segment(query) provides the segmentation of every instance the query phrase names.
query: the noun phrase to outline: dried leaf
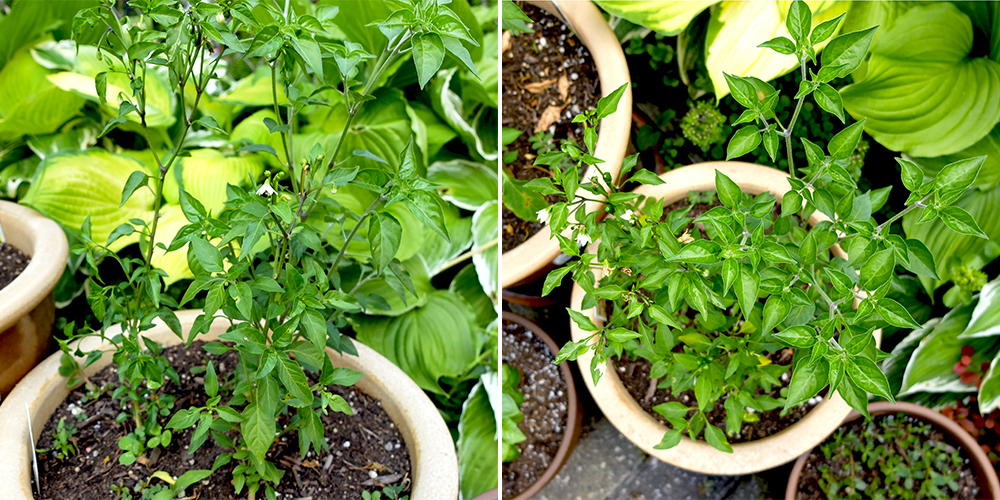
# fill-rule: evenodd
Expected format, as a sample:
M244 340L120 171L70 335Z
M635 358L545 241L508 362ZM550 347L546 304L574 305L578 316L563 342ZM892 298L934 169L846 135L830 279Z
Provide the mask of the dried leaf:
M564 106L552 106L550 105L544 110L535 127L534 133L538 133L540 131L548 129L548 127L554 124L558 121Z
M511 49L511 40L512 38L510 30L505 30L502 35L502 52L506 52Z
M538 94L542 93L549 88L552 84L556 82L556 79L543 80L545 81L531 83L524 85L524 89L532 93Z
M570 81L564 73L558 80L558 89L561 96L564 102L566 102L568 97L570 85Z

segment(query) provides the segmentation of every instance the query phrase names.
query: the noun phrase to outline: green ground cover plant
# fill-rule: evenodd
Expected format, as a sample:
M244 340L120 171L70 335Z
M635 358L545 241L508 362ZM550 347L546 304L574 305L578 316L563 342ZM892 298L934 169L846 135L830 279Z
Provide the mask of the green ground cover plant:
M782 196L779 216L771 212L778 200L768 193L752 197L719 171L715 186L721 204L693 221L705 224L705 234L680 234L691 221L680 210L661 219L664 202L629 193L596 176L580 183L585 190L608 199L606 219L581 210L586 197L575 196L578 169L589 163L600 171L600 160L590 156L594 142L538 157L538 165L572 158L578 165L564 175L532 181L525 186L543 194L566 195L567 202L553 204L543 214L564 252L579 258L549 274L544 287L547 294L569 273L586 294L583 310L613 301L607 320L601 327L576 310L568 314L584 330L593 332L586 340L565 344L556 362L574 358L588 350L595 351L590 373L597 384L606 361L625 352L652 362L652 378L675 393L692 389L697 403L693 408L676 401L655 407L672 425L657 448L675 447L683 435L703 438L719 450L732 451L726 436L738 431L750 408L757 411L798 406L825 388L839 392L851 406L867 416L868 393L893 401L889 384L877 363L888 355L875 347L872 331L885 326L918 327L907 309L889 295L899 268L927 277L937 277L933 256L919 240L907 240L891 231L894 222L913 212L924 222L941 219L952 232L986 238L972 217L954 204L975 182L985 156L951 162L931 181L911 161L899 160L903 184L910 193L904 209L880 223L872 217L887 200L888 191L863 193L847 169L861 139L864 120L851 123L831 137L825 149L802 138L807 161L797 165L792 155L793 131L807 97L826 112L846 122L841 99L829 82L847 76L862 64L874 37L875 27L834 36L843 17L815 21L806 3L795 1L784 17L789 37L780 36L760 45L781 54L794 55L801 77L790 120L778 120L779 93L760 78L725 75L730 92L745 110L733 126L741 125L728 140L727 158L742 156L762 146L773 162L785 150L792 189ZM762 362L764 354L787 347L796 349L787 397L754 396L755 389L774 386L786 368ZM595 138L594 124L617 103L605 97L595 110L576 117L588 127L584 138ZM706 424L705 411L724 398L726 430ZM646 170L635 170L632 180L645 185L663 182ZM829 219L808 228L804 221L817 210ZM637 158L630 156L622 165L623 175L632 171ZM834 257L828 250L838 243L849 258ZM591 268L604 268L606 277L595 283ZM594 241L597 249L579 250Z

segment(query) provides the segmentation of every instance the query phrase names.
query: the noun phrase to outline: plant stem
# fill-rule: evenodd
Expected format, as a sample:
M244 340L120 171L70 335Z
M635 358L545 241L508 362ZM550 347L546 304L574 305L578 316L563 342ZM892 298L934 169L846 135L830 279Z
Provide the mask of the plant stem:
M883 229L912 211L918 208L925 207L924 203L930 199L933 195L933 193L929 193L920 200L909 206L878 226L873 233L880 234Z
M379 195L359 218L356 224L345 240L337 256L330 269L336 270L338 265L345 253L349 244L365 220L385 198L383 195Z
M783 134L785 138L789 168L789 172L792 177L796 177L795 173L792 140L792 132L804 103L805 96L799 98L794 112L788 127L784 130ZM806 57L804 53L799 56L802 81L806 81L807 76L806 67Z

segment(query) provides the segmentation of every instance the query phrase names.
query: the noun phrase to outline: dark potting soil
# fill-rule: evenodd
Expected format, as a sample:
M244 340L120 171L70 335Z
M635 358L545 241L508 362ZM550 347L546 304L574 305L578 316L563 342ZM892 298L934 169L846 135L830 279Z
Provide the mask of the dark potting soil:
M583 126L571 123L574 116L595 106L601 95L600 83L594 62L588 50L566 25L545 10L523 3L518 4L534 22L528 25L536 32L518 34L504 33L504 40L510 40L509 48L504 43L502 80L503 100L502 126L519 130L523 133L516 141L506 147L507 151L518 151L517 160L504 166L515 179L524 180L552 176L548 167L532 165L538 153L529 140L537 131L553 135L552 148L557 149L561 140L569 139L583 144ZM503 250L507 251L521 244L544 227L541 222L519 220L509 208L503 207ZM549 195L547 199L551 204L560 201L558 195Z
M503 321L503 362L518 370L521 376L518 388L525 398L520 408L525 417L518 425L527 439L517 445L522 453L514 460L503 464L503 498L513 498L526 490L537 481L553 461L561 444L567 424L569 399L566 394L567 386L557 365L551 364L555 357L544 342L528 330L515 323Z
M829 497L818 484L824 469L828 469L836 476L845 477L850 463L862 459L860 450L852 450L844 448L838 448L834 457L828 460L817 446L810 454L806 462L799 480L797 496L797 500L823 500ZM957 471L959 474L957 490L951 491L953 500L974 500L982 497L976 478L974 465L963 448L948 435L932 425L931 430L926 436L917 434L917 444L909 449L921 447L928 441L944 443L948 446L948 450L959 449L964 460ZM874 479L881 478L880 483L885 484L885 479L877 465L873 467L861 467L860 481L867 485L875 484ZM862 418L846 425L846 431L859 436L869 424ZM895 423L925 423L921 420L901 413L894 417ZM885 425L886 418L894 415L873 416L873 422L877 423L876 430L881 437L881 425ZM891 445L891 443L883 443L873 438L869 442L875 446ZM914 492L919 490L920 481L914 481ZM937 469L942 473L956 472L948 469ZM871 495L861 495L867 498Z
M100 397L82 402L87 391L82 387L71 392L47 423L37 445L39 449L51 448L59 419L78 428L78 432L71 440L77 451L76 455L64 460L57 459L52 452L39 454L42 496L37 498L67 500L117 499L111 485L124 485L137 499L142 497L133 488L148 481L153 472L163 469L176 478L188 470L211 469L216 456L233 450L220 447L211 437L192 455L187 453L193 428L175 433L170 445L147 452L134 464L127 466L118 463L118 440L132 430L131 418L119 425L113 423L122 406L109 397L119 381L113 364L89 379L98 386L106 388ZM361 499L361 491L379 491L383 485L410 484L410 462L408 450L398 429L377 400L352 387L330 386L329 390L344 397L356 414L350 416L334 412L321 416L330 450L317 453L311 450L303 460L299 452L297 433L292 432L283 437L268 451L268 458L285 472L276 490L280 498ZM204 367L208 358L216 366L222 384L226 374L240 364L236 352L230 351L220 356L205 353L199 340L189 348L178 346L165 349L164 354L180 375L182 386L167 381L161 390L178 398L173 412L192 406L204 406L207 398L203 388L204 380L190 373L191 368ZM238 463L234 460L201 482L188 487L189 498L228 500L247 498L246 487L238 496L234 491L231 472ZM288 425L290 416L278 417L278 430ZM152 479L150 487L162 482ZM256 496L264 498L262 490Z
M28 265L31 259L19 249L7 243L0 243L0 289L4 288L20 275Z

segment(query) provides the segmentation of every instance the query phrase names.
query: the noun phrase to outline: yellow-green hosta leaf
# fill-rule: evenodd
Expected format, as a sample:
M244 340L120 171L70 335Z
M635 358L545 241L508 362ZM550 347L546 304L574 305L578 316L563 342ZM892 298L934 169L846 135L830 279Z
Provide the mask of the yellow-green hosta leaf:
M925 175L925 180L935 177L940 170L949 163L968 158L979 156L987 156L973 186L985 191L993 188L1000 180L1000 124L997 124L990 133L971 146L954 154L931 158L915 157L911 159L920 166Z
M676 35L683 31L692 20L705 9L712 5L716 4L719 0L687 0L653 1L646 0L634 1L608 0L595 0L595 3L610 14L623 18L632 23L644 26L664 35L671 36Z
M284 168L284 163L279 161L279 157L284 158L284 151L280 133L271 133L264 123L264 119L269 118L277 123L273 109L262 109L244 119L234 127L230 135L230 139L234 144L234 149L239 149L244 141L253 144L261 144L271 146L275 151L277 156L266 153L259 153L268 166L275 168Z
M426 304L399 316L352 316L358 340L371 347L401 368L423 389L438 394L446 394L438 382L441 377L456 377L464 373L475 364L486 337L477 325L475 315L461 298L449 291L440 290L430 293Z
M785 19L788 9L784 2L762 0L758 1L725 1L713 8L706 37L706 65L718 100L730 93L723 72L739 76L753 76L765 81L769 81L779 77L798 67L798 63L793 55L783 55L769 49L757 48L758 45L779 36L791 37L785 25ZM843 14L850 6L848 2L807 2L813 12L813 26ZM818 53L828 43L829 39L815 46Z
M168 173L164 185L164 198L170 203L175 204L179 203L179 188L183 188L214 214L220 214L227 198L226 189L227 184L246 185L259 178L264 169L262 160L257 154L246 154L228 157L215 149L199 149L190 151L191 157L180 157Z
M968 58L973 46L973 30L970 18L949 2L914 7L897 18L873 45L865 79L842 89L844 108L856 119L867 118L865 131L890 150L903 152L910 155L932 157L952 154L971 146L988 134L1000 119L1000 64L986 57Z
M257 69L254 73L242 79L225 95L216 100L222 103L256 107L273 105L272 85L270 68L266 65ZM279 104L287 104L287 99L283 90L283 86L280 79L277 86L277 92Z
M472 257L481 285L485 293L496 303L499 296L499 281L498 277L499 261L499 249L498 240L500 213L500 205L495 200L480 207L473 216L473 248L478 251Z
M25 46L14 54L0 72L0 140L11 140L25 134L38 135L51 133L76 114L84 104L84 99L72 93L61 89L51 84L46 77L52 72L36 62L30 52L31 46Z
M427 303L428 295L435 290L431 282L427 272L422 263L419 259L413 258L402 263L411 280L416 296L408 291L405 292L405 302L383 277L370 280L359 288L358 292L369 296L374 295L380 296L388 305L383 304L379 305L369 301L365 311L366 315L398 316Z
M80 46L76 60L76 69L72 72L66 71L53 74L47 77L50 82L61 89L74 92L88 100L99 102L94 78L101 72L107 72L107 101L104 107L110 114L117 116L120 93L135 103L128 78L119 62L113 66L116 72L109 72L108 62L113 59L105 56L102 61L97 59L97 51L95 46ZM164 78L159 72L150 70L146 75L146 91L147 95L146 106L147 111L146 122L149 127L168 127L176 121L173 112L175 99ZM127 116L128 121L139 123L141 119L137 113L132 113Z
M63 153L48 157L39 167L39 176L21 201L72 230L79 230L89 214L91 218L93 241L103 243L114 229L131 218L151 220L154 195L147 187L138 188L125 205L119 208L123 188L132 172L145 169L144 165L131 157L113 154L101 149L91 149L83 151ZM138 235L134 234L118 240L109 247L115 251L137 241Z

